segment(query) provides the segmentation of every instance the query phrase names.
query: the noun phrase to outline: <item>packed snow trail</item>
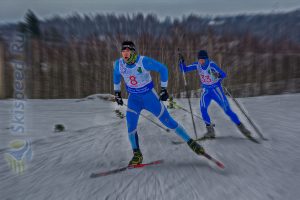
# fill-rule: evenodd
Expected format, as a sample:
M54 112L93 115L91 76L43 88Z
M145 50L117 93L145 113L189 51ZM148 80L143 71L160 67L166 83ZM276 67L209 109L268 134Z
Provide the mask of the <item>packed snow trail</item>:
M9 131L10 112L12 101L0 101L0 198L4 200L78 199L120 200L132 199L141 200L145 199L206 200L226 199L237 200L251 200L282 199L297 200L300 195L300 139L299 135L300 125L300 94L269 96L238 99L247 111L249 115L257 124L269 141L262 141L262 144L256 144L244 138L219 107L213 104L209 110L216 126L216 134L221 138L202 142L207 151L224 162L226 169L222 171L211 165L209 161L196 155L185 145L175 145L171 142L179 140L174 132L166 132L145 119L141 117L139 123L138 131L140 139L140 146L144 156L144 162L163 159L164 163L160 165L127 171L123 173L94 179L88 178L92 172L108 170L126 165L132 156L130 145L127 138L126 121L115 116L114 110L117 106L111 102L99 100L96 96L82 101L70 100L31 100L27 102L25 115L28 138L32 139L33 160L28 164L25 173L18 175L12 172L3 158L9 141L20 137L11 135ZM193 129L189 113L179 110L171 110L171 114L192 134ZM66 132L54 133L53 126L58 123L66 125ZM202 120L196 119L197 132L203 134L205 130ZM191 99L193 107L195 113L199 113L199 99ZM187 99L179 99L178 104L187 107ZM241 116L242 121L247 121ZM148 116L148 112L142 112ZM232 106L236 112L236 107Z

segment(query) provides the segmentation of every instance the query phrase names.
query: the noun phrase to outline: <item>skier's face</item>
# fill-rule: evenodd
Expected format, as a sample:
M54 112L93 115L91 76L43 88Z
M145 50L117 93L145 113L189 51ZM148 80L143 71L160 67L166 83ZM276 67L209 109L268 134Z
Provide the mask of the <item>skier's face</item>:
M205 63L205 59L199 59L198 62L202 65L206 64Z
M121 51L122 57L126 62L130 57L131 51L129 48L128 48L125 49Z

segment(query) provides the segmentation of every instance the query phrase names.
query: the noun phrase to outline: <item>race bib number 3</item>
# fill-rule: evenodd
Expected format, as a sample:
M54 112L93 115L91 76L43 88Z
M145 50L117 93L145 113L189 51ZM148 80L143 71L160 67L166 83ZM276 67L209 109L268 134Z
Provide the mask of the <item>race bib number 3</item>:
M212 81L209 75L205 75L201 74L201 82L204 83L208 84L212 82Z

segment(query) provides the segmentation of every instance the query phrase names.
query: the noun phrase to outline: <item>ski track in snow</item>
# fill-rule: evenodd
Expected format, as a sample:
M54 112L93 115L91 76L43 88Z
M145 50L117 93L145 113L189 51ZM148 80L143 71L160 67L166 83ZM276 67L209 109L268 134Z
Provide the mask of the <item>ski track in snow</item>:
M210 200L222 199L251 200L282 199L297 200L300 195L300 140L299 133L300 94L268 96L238 99L265 136L270 141L262 141L262 144L256 144L244 138L216 104L212 103L209 112L216 126L218 139L201 142L209 153L222 161L225 165L225 170L220 170L204 158L196 156L185 144L175 145L170 141L181 141L174 132L166 132L140 116L138 129L140 144L144 157L144 163L164 158L164 163L140 169L128 170L118 174L92 179L88 176L93 172L109 170L127 165L132 155L127 135L126 120L117 118L113 110L118 107L113 103L97 99L89 99L80 101L72 100L28 100L25 113L26 125L29 132L26 136L12 136L9 131L10 114L12 101L0 101L0 199L7 200L76 199L122 200L131 199L141 200L146 199L164 200L175 199L181 200L185 199ZM25 172L19 176L10 170L3 157L10 140L26 137L32 139L33 159L28 165ZM182 110L170 110L171 115L186 128L190 135L194 137L193 128L190 115ZM204 134L205 128L202 121L195 118L198 136ZM53 126L58 123L66 125L66 131L61 133L53 133ZM199 115L199 99L192 99L194 113ZM187 99L179 99L176 103L188 108ZM238 113L242 121L247 122L231 101L232 108ZM147 116L151 116L148 112L143 111ZM125 107L120 108L124 113Z

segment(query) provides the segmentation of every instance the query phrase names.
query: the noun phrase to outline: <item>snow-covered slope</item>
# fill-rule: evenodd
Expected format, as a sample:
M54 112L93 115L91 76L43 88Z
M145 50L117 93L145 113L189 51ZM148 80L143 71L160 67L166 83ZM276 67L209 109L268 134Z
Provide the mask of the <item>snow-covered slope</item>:
M132 199L141 200L145 199L156 200L164 199L215 200L219 199L242 200L263 200L270 199L298 200L300 195L300 113L300 94L272 96L239 99L250 116L257 124L269 141L263 141L261 145L253 143L243 137L225 115L220 108L213 104L209 110L216 126L218 139L202 142L208 152L222 161L227 168L223 171L218 170L204 158L196 156L185 144L175 145L170 141L179 140L173 132L168 133L141 117L138 130L141 149L144 155L144 162L160 159L165 161L162 165L126 171L119 174L93 179L89 178L90 172L101 171L123 166L127 164L132 155L129 142L127 138L126 121L117 117L113 111L117 107L114 103L101 100L95 96L78 101L74 100L31 100L26 103L25 119L28 132L26 136L12 136L8 130L11 117L12 101L0 101L0 199L9 200L21 200L68 199L72 200L99 199ZM28 164L25 173L18 175L12 172L3 158L9 142L18 138L28 138L32 139L33 160ZM171 114L194 136L190 115L182 110L172 110ZM53 126L58 123L66 125L66 131L62 133L53 133ZM202 122L196 118L198 136L204 133L205 129ZM199 99L192 99L194 112L199 115ZM177 103L187 108L187 99L178 99Z

